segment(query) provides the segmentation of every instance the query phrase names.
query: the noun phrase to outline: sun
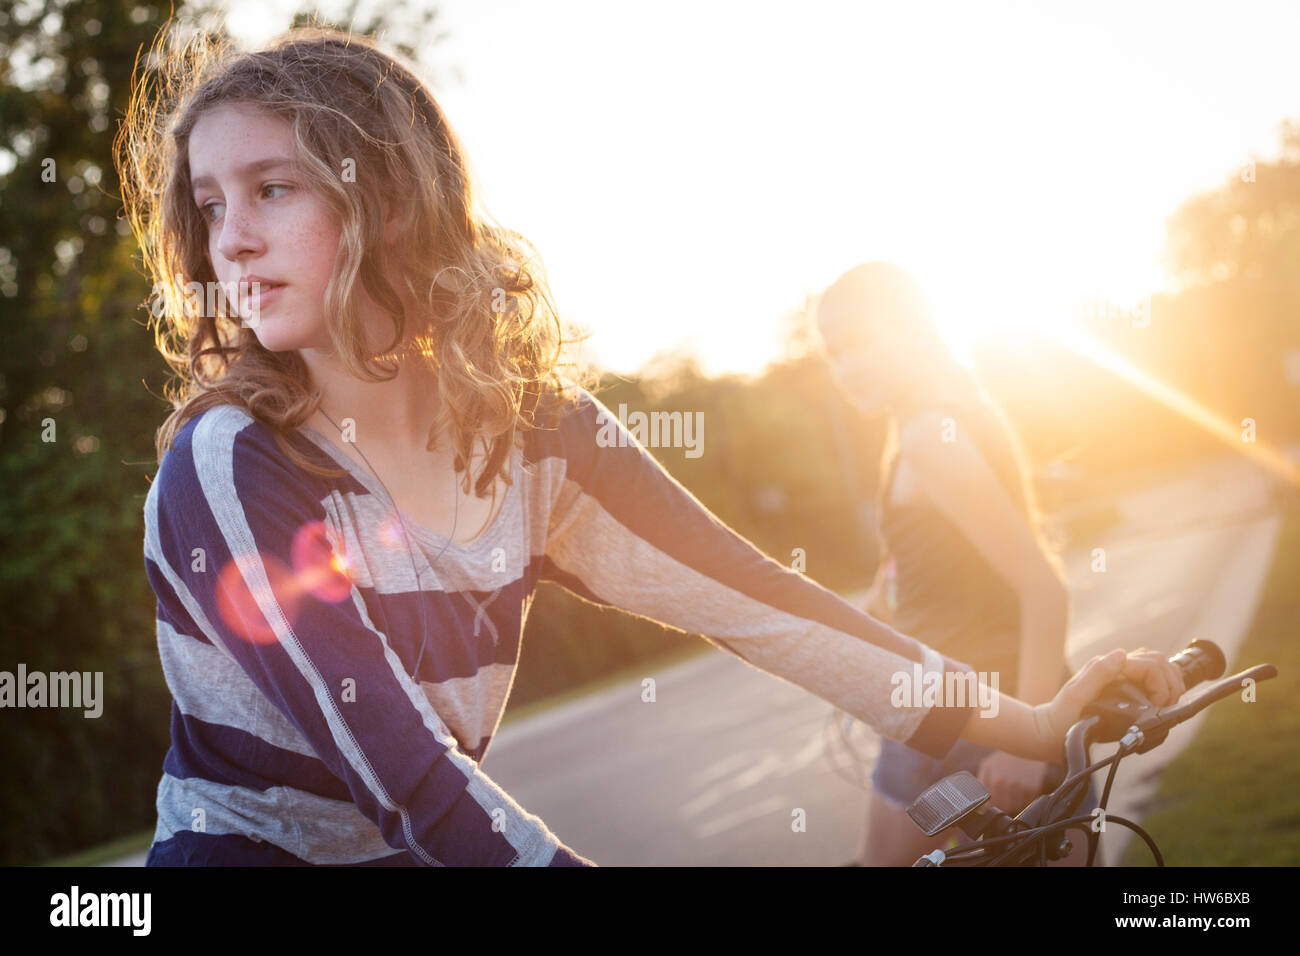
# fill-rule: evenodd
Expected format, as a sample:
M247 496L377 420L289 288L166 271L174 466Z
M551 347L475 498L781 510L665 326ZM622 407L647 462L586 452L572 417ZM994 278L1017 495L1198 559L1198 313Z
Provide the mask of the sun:
M931 270L921 278L941 337L958 360L969 366L976 346L1030 351L1046 343L1056 344L1076 334L1102 310L1131 312L1141 308L1149 287L1139 278L1100 283L1029 268L1014 273L986 268L954 268L949 266Z

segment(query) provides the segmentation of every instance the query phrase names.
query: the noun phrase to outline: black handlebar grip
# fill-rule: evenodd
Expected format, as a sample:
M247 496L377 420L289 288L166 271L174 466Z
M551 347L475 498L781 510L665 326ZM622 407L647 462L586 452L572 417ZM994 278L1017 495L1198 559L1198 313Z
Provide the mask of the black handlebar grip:
M1203 640L1194 640L1189 646L1169 660L1179 666L1183 673L1185 688L1189 689L1194 685L1203 681L1215 680L1222 676L1226 669L1226 659L1221 649L1211 641Z

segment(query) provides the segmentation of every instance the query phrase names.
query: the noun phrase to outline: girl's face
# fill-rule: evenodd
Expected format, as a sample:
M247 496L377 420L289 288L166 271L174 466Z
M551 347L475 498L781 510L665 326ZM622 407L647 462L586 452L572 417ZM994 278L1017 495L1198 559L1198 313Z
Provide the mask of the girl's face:
M830 314L819 316L818 329L825 347L827 360L835 381L856 408L866 416L879 415L905 393L916 370L906 344L887 334L870 334L854 318Z
M335 213L307 186L295 168L296 146L287 121L250 106L220 105L204 113L192 129L189 144L190 174L195 201L208 232L208 252L214 273L224 287L260 279L260 295L253 296L251 285L240 289L239 312L265 349L275 352L297 349L333 349L325 324L324 293L332 272L341 229Z

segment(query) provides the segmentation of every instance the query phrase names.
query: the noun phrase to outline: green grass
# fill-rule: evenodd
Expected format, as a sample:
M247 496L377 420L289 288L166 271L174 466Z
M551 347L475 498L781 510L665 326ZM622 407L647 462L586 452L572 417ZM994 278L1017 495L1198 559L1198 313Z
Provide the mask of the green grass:
M148 849L152 841L154 830L152 826L146 830L142 830L72 854L45 861L40 865L54 867L86 867L99 866L116 860L122 857Z
M1300 507L1292 506L1285 516L1273 564L1256 616L1231 666L1238 671L1264 662L1276 665L1279 676L1256 685L1257 701L1246 705L1233 696L1212 705L1197 737L1166 770L1150 810L1142 821L1170 866L1241 865L1295 865L1300 862L1300 762L1296 755L1300 734L1300 642L1300 586ZM1136 836L1127 848L1122 865L1154 865L1149 850Z

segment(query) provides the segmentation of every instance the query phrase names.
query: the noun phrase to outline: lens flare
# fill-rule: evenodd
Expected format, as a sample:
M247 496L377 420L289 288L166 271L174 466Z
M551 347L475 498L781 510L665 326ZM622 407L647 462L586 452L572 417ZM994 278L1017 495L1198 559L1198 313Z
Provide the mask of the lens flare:
M1107 349L1086 333L1077 330L1058 334L1057 339L1069 349L1112 373L1216 438L1235 451L1246 456L1292 486L1300 486L1300 477L1295 466L1284 455L1265 443L1247 443L1242 441L1242 426L1227 420L1189 396Z
M245 555L229 560L218 575L216 595L218 611L226 626L240 638L255 644L268 644L278 641L272 625L262 611L262 607L278 605L290 627L296 615L302 592L291 571L281 562L269 555ZM259 579L264 578L270 589L268 594L265 585L255 585L256 593L248 585L246 575Z
M337 603L345 599L350 594L353 582L349 574L346 557L335 550L329 536L328 528L323 522L315 521L302 526L295 535L292 546L292 561L297 583L301 590L329 603Z
M278 606L287 627L295 626L303 598L307 595L329 603L337 603L347 598L354 584L347 556L334 547L327 524L315 521L302 526L295 534L291 547L292 570L272 555L256 554L236 557L227 562L218 575L216 597L219 615L228 628L241 639L258 644L275 643L278 637L262 608Z
M405 531L397 515L390 515L381 526L379 532L380 539L386 544L393 547L406 547Z

